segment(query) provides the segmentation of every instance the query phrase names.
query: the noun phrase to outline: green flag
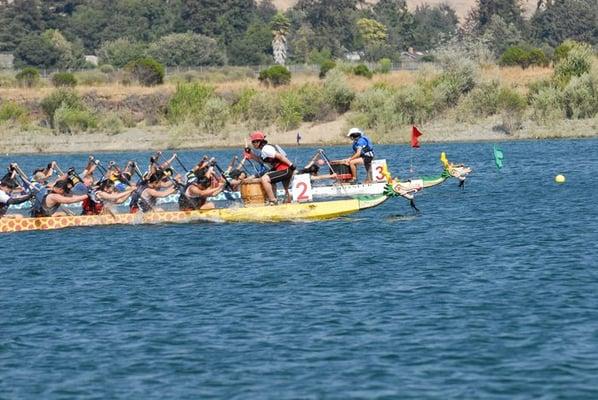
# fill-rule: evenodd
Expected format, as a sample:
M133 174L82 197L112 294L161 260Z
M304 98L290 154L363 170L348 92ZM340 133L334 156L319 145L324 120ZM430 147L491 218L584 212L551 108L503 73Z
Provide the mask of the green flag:
M493 149L494 156L496 167L500 170L503 166L503 158L504 158L502 150L495 145L494 144Z

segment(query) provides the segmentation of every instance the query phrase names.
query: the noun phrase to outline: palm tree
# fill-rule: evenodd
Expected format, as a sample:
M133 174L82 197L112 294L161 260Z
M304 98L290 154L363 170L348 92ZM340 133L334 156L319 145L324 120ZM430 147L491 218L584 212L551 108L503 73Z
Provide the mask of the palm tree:
M273 35L273 39L272 44L274 59L277 64L284 65L287 57L287 43L286 36L288 33L290 26L290 22L288 18L282 13L278 12L273 18L271 22L271 27Z

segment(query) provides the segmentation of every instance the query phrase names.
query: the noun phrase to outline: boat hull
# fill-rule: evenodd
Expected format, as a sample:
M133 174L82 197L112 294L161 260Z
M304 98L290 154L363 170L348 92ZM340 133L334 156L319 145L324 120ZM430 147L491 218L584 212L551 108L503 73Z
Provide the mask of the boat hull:
M61 229L71 227L79 227L128 224L185 223L196 221L238 222L269 222L323 220L346 215L382 204L388 198L384 196L367 197L321 202L299 203L284 204L275 206L267 206L228 208L208 210L186 211L170 211L130 214L108 214L93 216L62 216L38 218L0 218L0 232L4 233L24 231Z

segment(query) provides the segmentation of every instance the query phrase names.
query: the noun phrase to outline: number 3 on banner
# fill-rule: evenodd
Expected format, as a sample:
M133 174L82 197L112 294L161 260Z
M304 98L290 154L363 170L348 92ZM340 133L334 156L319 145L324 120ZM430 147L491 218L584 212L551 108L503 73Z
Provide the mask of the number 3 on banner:
M376 182L384 182L386 179L383 172L386 166L386 162L385 158L380 160L373 160L372 163L372 167L373 181Z
M292 194L294 202L301 202L312 201L312 193L311 182L309 174L300 174L294 176L292 187Z

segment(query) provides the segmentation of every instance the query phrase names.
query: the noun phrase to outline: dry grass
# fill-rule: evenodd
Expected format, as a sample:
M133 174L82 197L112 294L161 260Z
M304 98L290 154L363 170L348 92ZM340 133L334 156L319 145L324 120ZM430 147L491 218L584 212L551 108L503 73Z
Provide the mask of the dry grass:
M553 73L553 68L549 67L532 67L525 69L518 67L503 67L493 66L482 71L482 76L487 79L495 79L507 84L511 85L514 87L525 87L532 82L542 79L549 78Z
M89 86L78 86L75 90L81 95L92 93L96 96L115 101L120 101L131 95L145 96L155 93L172 93L177 88L175 83L168 82L163 85L154 87L146 87L134 85L124 85L117 83L107 85ZM491 67L482 71L483 79L496 79L515 88L525 91L526 86L533 81L551 76L553 68L534 68L522 69L518 67ZM406 86L414 83L419 75L424 72L418 71L394 71L388 74L375 75L372 79L354 76L348 77L348 84L354 91L361 92L376 84L381 83L394 87ZM0 88L0 99L7 100L13 100L20 103L39 100L54 91L53 87L44 86L35 88ZM246 88L253 88L261 91L276 92L287 88L280 88L264 87L256 79L244 78L218 83L211 83L218 93L234 93ZM322 80L313 74L294 74L290 87L295 88L308 83L321 84Z

